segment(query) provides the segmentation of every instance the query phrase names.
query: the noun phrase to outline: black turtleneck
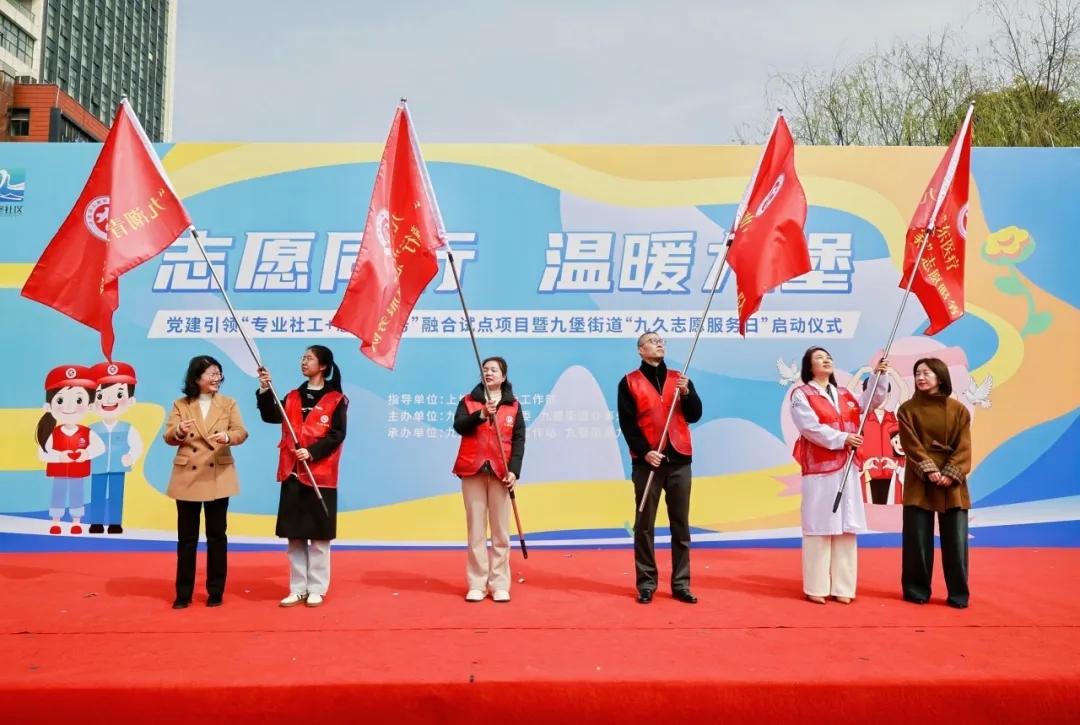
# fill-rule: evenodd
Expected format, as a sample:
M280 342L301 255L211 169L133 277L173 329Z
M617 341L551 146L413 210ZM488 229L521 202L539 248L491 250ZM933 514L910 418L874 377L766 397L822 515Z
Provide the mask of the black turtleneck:
M636 403L631 392L625 375L620 381L618 388L617 405L620 428L629 448L637 457L634 461L634 465L648 465L643 458L651 449L637 422L638 413ZM688 394L680 396L680 403L683 414L689 425L700 421L703 412L702 403L691 380ZM639 369L661 394L668 371L666 365L662 360L656 367L643 361ZM677 464L691 463L691 457L678 453L668 441L664 454L670 463Z

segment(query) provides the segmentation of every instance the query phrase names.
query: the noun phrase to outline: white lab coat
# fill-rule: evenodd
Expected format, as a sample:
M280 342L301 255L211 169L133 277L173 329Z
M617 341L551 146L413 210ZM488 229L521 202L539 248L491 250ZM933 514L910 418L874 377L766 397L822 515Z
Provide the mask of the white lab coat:
M829 536L866 533L867 527L858 466L852 463L838 512L833 513L832 509L844 469L828 474L802 476L801 525L803 536ZM801 390L794 390L791 401L793 422L802 437L810 442L831 450L844 449L847 433L835 429L821 423ZM838 391L831 385L823 387L812 380L809 384L826 393L826 398L837 408L840 400ZM888 385L879 384L870 404L871 410L882 404L888 394ZM861 411L866 409L870 392L868 387L857 399Z

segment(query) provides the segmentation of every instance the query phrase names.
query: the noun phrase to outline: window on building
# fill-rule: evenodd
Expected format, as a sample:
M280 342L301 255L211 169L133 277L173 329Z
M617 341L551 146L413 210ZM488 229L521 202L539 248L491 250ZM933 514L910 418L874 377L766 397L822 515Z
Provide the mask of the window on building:
M66 116L62 117L59 133L59 142L80 143L95 142L94 138L69 120Z
M30 109L24 108L12 108L9 123L8 135L12 137L28 137L30 134Z

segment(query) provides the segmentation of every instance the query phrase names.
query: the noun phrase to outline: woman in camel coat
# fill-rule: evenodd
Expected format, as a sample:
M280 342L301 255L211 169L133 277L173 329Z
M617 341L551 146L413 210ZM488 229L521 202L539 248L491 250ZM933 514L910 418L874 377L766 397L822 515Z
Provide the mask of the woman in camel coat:
M207 552L207 606L214 607L222 604L227 572L227 514L229 498L239 494L239 484L231 448L244 443L248 436L235 400L218 392L223 379L220 362L209 356L198 356L191 360L184 383L183 396L175 401L165 426L164 443L177 447L166 495L176 501L178 534L175 609L183 609L191 604L195 585L196 559L200 528L200 515L205 509Z

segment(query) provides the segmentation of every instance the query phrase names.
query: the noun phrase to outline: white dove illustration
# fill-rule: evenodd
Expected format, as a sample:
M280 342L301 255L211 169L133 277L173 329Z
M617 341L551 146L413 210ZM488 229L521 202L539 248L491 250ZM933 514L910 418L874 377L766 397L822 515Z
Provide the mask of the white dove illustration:
M990 394L993 383L992 375L987 374L982 384L977 386L973 379L969 381L969 385L967 391L963 392L964 398L973 405L977 405L983 408L991 408Z
M794 359L789 367L782 359L778 357L776 360L777 369L781 376L778 383L783 386L787 386L801 379L801 370L796 361Z

